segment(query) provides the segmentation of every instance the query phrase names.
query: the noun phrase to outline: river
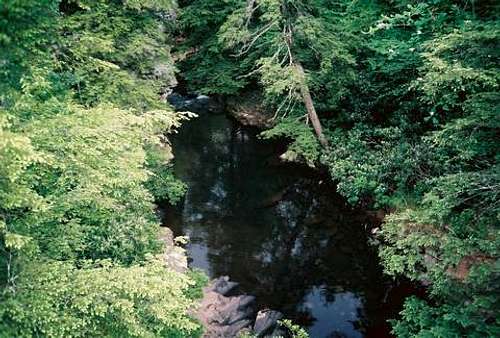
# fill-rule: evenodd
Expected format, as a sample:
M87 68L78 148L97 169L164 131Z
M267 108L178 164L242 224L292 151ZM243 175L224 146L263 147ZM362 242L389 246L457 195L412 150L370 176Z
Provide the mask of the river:
M239 125L224 114L206 113L197 118L185 123L172 140L175 158L174 165L175 174L190 186L185 197L177 207L163 206L164 224L170 227L176 235L187 235L190 239L187 249L191 267L202 269L211 277L226 275L240 284L243 292L255 296L259 309L269 308L283 312L286 317L305 327L313 338L352 337L389 337L389 326L385 320L394 317L400 308L404 287L383 276L374 247L368 244L367 230L374 220L361 211L349 207L327 181L312 170L295 165L281 164L277 156L284 151L281 143L260 140L256 130Z

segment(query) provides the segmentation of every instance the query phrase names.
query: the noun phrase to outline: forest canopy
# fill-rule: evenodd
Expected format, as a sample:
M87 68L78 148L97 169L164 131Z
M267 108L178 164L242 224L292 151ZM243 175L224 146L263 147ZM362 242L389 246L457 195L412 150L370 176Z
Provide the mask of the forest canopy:
M191 92L229 98L255 91L272 119L272 127L262 133L263 138L287 138L289 158L327 172L341 194L353 205L382 210L386 215L377 236L381 261L387 274L406 277L427 286L428 298L409 297L399 318L391 323L396 337L500 337L499 299L500 201L500 44L500 2L492 0L224 0L0 0L0 287L0 337L198 337L203 328L188 314L194 303L191 290L197 286L192 276L171 270L161 260L160 222L155 212L155 200L179 201L187 187L172 175L172 154L167 138L189 115L173 111L165 98L181 77Z

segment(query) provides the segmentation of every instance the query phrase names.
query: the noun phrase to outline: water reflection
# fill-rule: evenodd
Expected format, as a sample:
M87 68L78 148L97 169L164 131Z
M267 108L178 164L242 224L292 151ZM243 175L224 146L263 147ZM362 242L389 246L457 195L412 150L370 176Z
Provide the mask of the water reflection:
M176 210L166 210L165 223L179 235L184 234L191 238L188 248L192 266L203 269L212 277L227 275L241 284L243 291L256 296L260 308L268 307L283 312L286 316L307 327L312 338L335 337L387 336L386 311L381 311L389 284L383 279L373 250L367 246L362 224L367 221L363 215L349 208L317 178L304 179L297 169L276 164L278 145L265 144L257 139L254 132L234 124L222 115L204 115L184 125L174 140L175 171L190 187L183 204Z
M309 329L309 332L312 337L346 337L361 338L362 334L356 330L354 326L360 319L360 312L362 308L362 298L351 292L341 292L334 294L332 300L331 294L327 292L321 287L313 287L311 291L306 295L302 303L299 307L303 311L308 312L316 320Z

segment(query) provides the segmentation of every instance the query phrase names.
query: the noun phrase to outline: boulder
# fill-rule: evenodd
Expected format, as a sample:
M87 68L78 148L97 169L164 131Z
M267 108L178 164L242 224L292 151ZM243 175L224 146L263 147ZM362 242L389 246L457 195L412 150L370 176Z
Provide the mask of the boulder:
M237 337L242 330L250 330L252 326L254 313L253 304L256 297L245 295L241 295L229 297L225 296L239 284L231 281L226 275L213 280L203 291L204 295L195 317L204 325L205 329L204 337L216 338Z
M265 337L273 338L282 337L286 337L287 334L285 330L280 325L276 325L276 326L271 335Z
M222 295L226 295L236 288L239 284L235 282L231 281L230 281L228 276L223 276L216 279L207 287L207 291L213 291Z
M242 295L241 296L229 297L227 302L221 307L220 307L218 311L220 315L224 320L221 324L230 324L235 322L244 318L250 317L254 311L250 307L256 298L252 296Z
M259 337L263 337L265 334L273 332L275 328L276 330L278 320L282 319L283 315L281 312L272 310L262 310L258 312L255 323L253 329L254 333Z
M278 337L284 335L281 329L276 322L284 317L281 312L270 310L265 310L259 311L256 318L254 308L255 297L247 295L242 295L228 296L239 284L231 281L228 276L222 276L211 281L209 285L203 289L203 298L194 316L203 324L205 330L203 338L227 338L236 337L245 332L250 332L260 337Z

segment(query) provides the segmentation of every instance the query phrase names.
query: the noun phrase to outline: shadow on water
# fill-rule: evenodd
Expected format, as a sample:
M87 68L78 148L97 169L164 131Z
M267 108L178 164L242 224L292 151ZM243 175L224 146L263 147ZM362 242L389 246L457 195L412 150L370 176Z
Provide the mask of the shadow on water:
M228 119L225 115L205 114L185 124L173 139L176 175L190 186L184 200L177 208L163 206L164 224L172 228L176 235L187 235L191 239L187 247L192 267L201 268L211 277L227 275L240 284L243 292L256 296L258 307L279 310L287 317L306 327L312 338L335 337L387 337L389 330L386 320L395 316L401 306L400 289L383 277L374 248L370 247L364 230L371 220L361 212L349 208L330 186L317 177L308 176L297 167L279 164L278 155L283 150L279 144L259 140L255 130L245 128Z

